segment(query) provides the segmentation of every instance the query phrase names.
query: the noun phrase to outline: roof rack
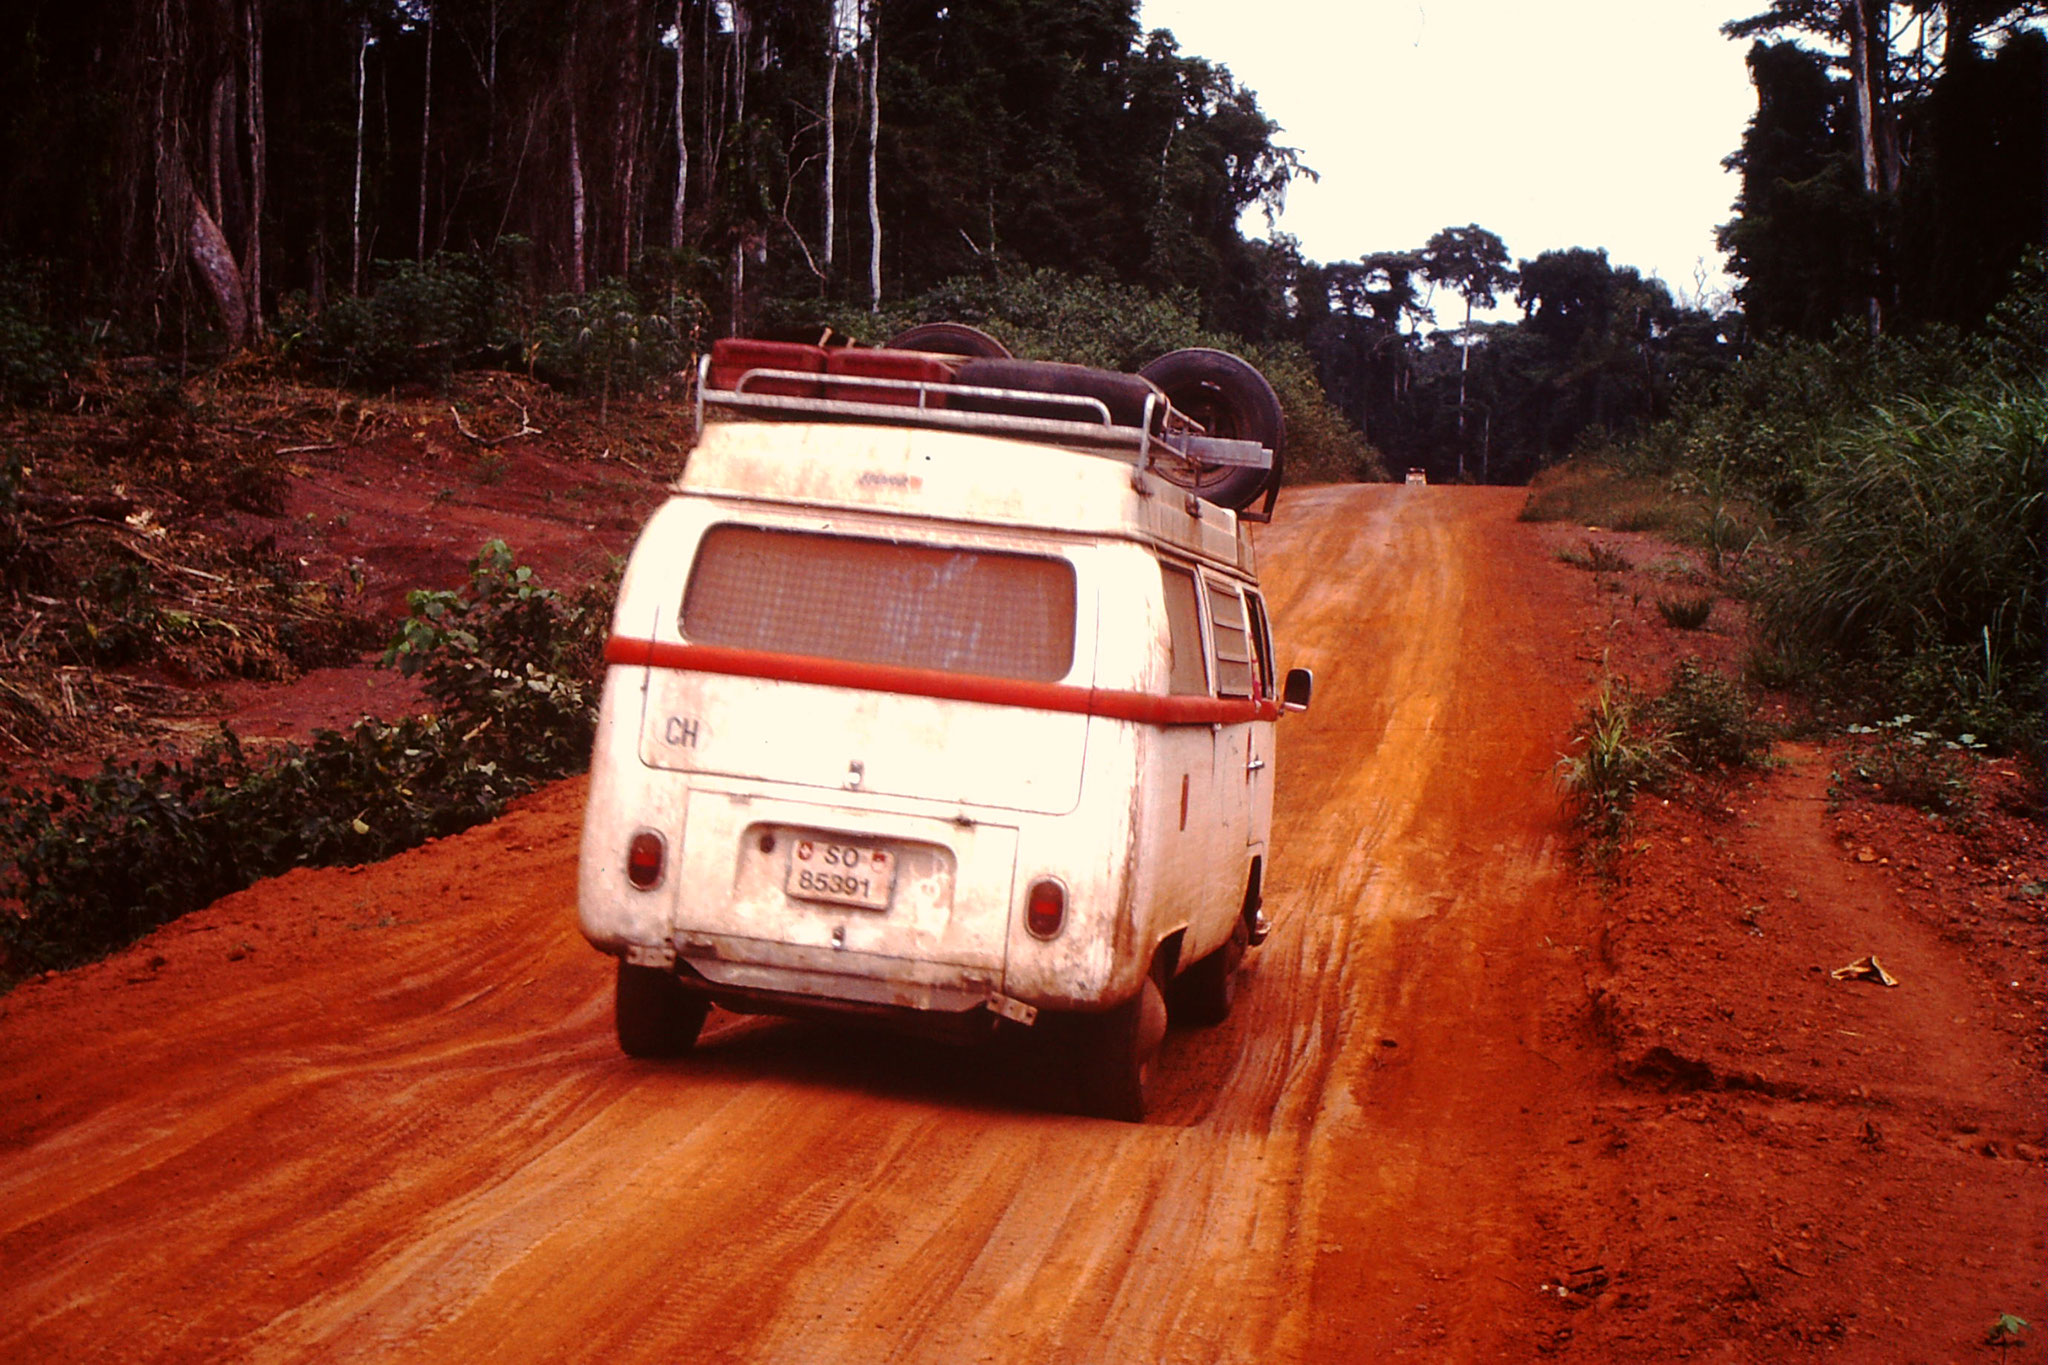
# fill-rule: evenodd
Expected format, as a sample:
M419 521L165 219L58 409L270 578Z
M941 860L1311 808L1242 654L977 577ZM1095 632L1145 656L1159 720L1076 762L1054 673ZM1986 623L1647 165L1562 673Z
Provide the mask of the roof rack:
M931 379L901 379L875 375L759 367L741 369L726 388L713 387L713 356L705 355L698 364L695 421L701 437L707 407L725 408L774 420L809 419L958 430L1031 440L1132 461L1135 479L1161 459L1192 465L1272 469L1274 452L1255 442L1213 436L1158 392L1146 395L1140 425L1117 425L1102 399L1082 394L985 387Z

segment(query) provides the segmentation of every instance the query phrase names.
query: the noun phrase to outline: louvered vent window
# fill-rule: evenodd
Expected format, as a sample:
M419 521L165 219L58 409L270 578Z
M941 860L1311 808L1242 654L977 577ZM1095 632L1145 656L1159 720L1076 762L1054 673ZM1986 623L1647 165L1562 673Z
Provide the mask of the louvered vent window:
M1064 559L726 524L711 528L701 540L682 606L681 632L693 643L1027 680L1059 681L1072 669L1077 594L1072 566Z
M1254 663L1243 600L1235 589L1204 578L1214 632L1217 692L1220 696L1249 697L1253 692Z

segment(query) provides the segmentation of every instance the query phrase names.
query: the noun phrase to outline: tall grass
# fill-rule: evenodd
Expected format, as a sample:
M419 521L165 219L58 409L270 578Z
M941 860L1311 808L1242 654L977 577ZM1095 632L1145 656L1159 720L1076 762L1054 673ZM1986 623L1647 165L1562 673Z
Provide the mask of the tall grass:
M1997 379L1929 398L1908 397L1877 408L1838 437L1814 470L1811 505L1796 553L1763 588L1765 630L1777 641L1875 665L1925 710L1948 711L1945 724L2010 731L2038 699L2042 642L2045 482L2048 477L2048 378L2025 383Z
M1864 719L1910 712L1944 735L1973 734L1997 747L2033 746L2043 737L2043 578L2048 448L2048 257L2037 252L2016 272L2011 293L1974 335L1943 331L1875 340L1845 331L1830 341L1767 342L1681 403L1673 419L1647 434L1617 462L1625 472L1666 478L1675 501L1711 512L1701 530L1717 578L1755 599L1764 641L1751 665L1756 678L1799 687Z

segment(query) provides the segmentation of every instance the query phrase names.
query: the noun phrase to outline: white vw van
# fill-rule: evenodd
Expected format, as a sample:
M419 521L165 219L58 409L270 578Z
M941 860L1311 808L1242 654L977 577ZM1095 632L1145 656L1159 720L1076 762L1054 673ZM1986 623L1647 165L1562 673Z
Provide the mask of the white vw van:
M1152 1058L1169 1019L1215 1023L1229 1011L1243 952L1263 937L1260 897L1272 811L1274 721L1310 698L1305 669L1279 682L1244 513L1209 499L1272 507L1280 443L1279 406L1254 369L1216 351L1175 352L1137 376L1009 360L969 329L943 327L894 349L851 351L767 342L719 343L700 377L699 403L730 415L704 426L684 476L638 538L616 604L581 853L579 923L593 945L616 957L619 1045L633 1056L679 1055L692 1047L711 1003L742 1011L867 1015L941 1029L992 1029L998 1021L1065 1034L1083 1107L1108 1117L1142 1119ZM911 351L920 341L979 354Z

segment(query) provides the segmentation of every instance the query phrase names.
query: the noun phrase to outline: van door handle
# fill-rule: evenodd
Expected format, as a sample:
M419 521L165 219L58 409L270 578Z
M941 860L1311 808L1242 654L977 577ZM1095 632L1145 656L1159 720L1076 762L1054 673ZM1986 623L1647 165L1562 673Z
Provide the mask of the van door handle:
M1247 774L1256 772L1262 769L1266 766L1265 761L1261 758L1255 756L1251 757L1246 766Z

